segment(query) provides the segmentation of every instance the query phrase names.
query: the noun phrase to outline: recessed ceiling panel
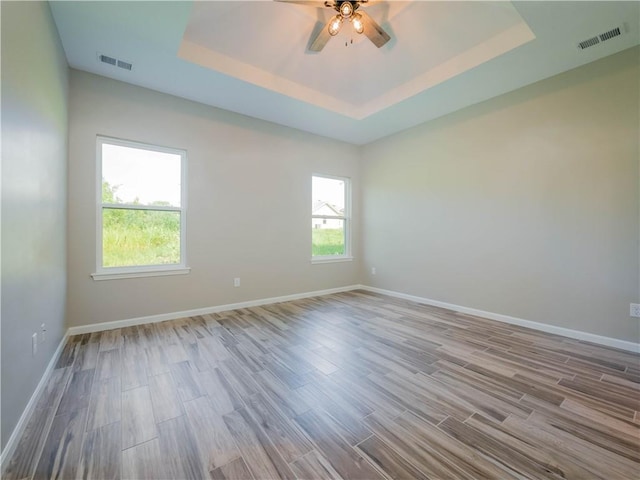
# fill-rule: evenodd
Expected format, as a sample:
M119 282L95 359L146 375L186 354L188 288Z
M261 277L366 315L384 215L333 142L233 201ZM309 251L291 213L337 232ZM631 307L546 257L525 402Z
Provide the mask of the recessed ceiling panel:
M379 50L363 35L357 35L346 23L338 35L330 40L322 52L309 52L308 47L315 34L335 12L331 9L277 2L195 2L178 52L181 58L205 67L262 87L353 118L364 118L486 62L535 38L532 32L510 2L373 2L361 7L391 35L391 40Z

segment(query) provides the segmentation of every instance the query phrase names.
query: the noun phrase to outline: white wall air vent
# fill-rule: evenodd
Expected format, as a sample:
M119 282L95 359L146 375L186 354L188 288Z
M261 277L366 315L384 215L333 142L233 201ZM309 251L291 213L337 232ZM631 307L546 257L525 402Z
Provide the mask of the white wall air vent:
M132 63L126 62L122 60L102 54L98 54L98 60L103 63L121 68L127 70L132 71Z
M587 39L580 42L577 44L579 50L583 50L589 48L598 44L604 42L621 35L625 32L623 26L619 26L610 30Z

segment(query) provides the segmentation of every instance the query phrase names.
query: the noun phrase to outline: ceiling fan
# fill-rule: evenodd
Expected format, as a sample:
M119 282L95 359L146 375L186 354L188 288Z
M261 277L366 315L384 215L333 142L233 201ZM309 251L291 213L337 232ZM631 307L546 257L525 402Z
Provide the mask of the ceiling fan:
M351 23L353 30L358 34L364 34L376 47L380 48L390 40L390 36L365 12L361 8L364 4L369 3L369 0L336 0L316 1L294 0L275 0L286 3L293 3L321 8L330 8L334 10L338 13L329 20L317 34L313 40L308 50L318 52L322 50L332 36L337 35L345 22Z

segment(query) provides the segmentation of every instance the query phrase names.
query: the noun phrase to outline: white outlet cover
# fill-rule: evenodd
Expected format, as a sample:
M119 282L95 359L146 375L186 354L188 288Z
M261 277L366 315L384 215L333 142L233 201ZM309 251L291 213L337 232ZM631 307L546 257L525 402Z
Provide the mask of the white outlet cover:
M632 303L630 305L630 316L632 317L636 317L640 318L640 304Z

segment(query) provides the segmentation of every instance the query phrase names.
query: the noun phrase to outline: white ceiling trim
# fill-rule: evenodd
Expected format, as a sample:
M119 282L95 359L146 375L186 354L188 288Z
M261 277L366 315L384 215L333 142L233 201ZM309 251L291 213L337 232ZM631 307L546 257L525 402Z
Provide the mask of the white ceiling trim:
M319 107L357 119L354 113L358 108L354 105L348 103L275 74L224 55L202 46L188 40L183 40L178 51L178 56L182 59L247 82Z
M431 69L417 77L361 105L349 103L255 66L237 60L185 39L181 43L178 53L179 58L290 97L340 114L356 120L361 120L412 96L422 92L535 39L535 35L523 20L516 25L504 31Z
M360 110L360 114L357 118L362 119L387 108L414 95L418 94L503 54L535 39L535 36L526 23L522 22L505 31L440 64L421 75L369 102L366 107Z

